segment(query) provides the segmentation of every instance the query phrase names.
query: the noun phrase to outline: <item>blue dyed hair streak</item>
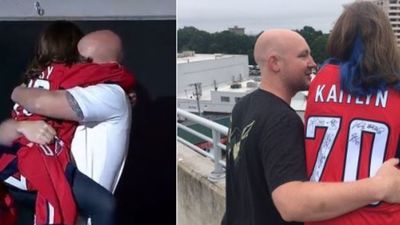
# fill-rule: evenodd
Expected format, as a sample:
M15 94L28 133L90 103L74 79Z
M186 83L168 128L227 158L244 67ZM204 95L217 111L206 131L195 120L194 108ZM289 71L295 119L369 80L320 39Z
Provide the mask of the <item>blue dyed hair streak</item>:
M340 73L341 89L351 94L358 96L368 95L368 94L363 86L361 76L362 76L361 72L361 64L364 54L364 47L361 39L358 34L355 39L353 48L350 57L347 61L342 61L340 64Z
M359 35L357 35L355 39L353 48L350 57L347 61L342 61L339 63L340 67L341 89L355 96L366 96L371 94L373 95L380 91L386 90L388 85L386 81L381 78L381 77L374 74L367 74L361 66L365 51L363 43ZM392 85L394 88L400 90L400 83L398 82Z

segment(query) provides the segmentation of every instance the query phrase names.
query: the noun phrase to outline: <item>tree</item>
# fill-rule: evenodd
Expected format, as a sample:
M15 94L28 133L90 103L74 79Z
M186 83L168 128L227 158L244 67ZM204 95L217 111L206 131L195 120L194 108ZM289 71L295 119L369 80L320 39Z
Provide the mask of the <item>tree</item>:
M326 46L329 34L323 34L322 31L316 31L313 27L309 26L305 26L300 30L294 30L297 32L304 37L304 38L309 45L311 50L312 55L316 63L319 64L323 63L328 57L328 55L326 51Z
M240 35L233 33L229 31L225 31L221 32L218 32L212 35L212 40L215 45L213 45L214 49L210 49L210 51L215 52L229 54L247 54L247 41L248 37L245 35Z
M310 47L312 50L312 56L313 56L316 63L319 64L323 63L329 56L326 50L326 46L329 34L322 34L314 39L312 43L311 42Z
M316 31L313 27L309 26L305 26L300 30L294 30L303 36L309 45L318 37L322 35L323 35L322 31Z
M256 40L261 33L255 36L253 35L239 35L229 31L225 31L208 34L208 32L199 30L194 27L185 27L178 30L178 51L181 52L187 50L191 50L200 53L210 53L239 54L247 54L249 59L249 64L254 65L256 64L254 60L253 51L254 45ZM300 30L295 30L301 35L302 35L310 46L313 57L317 63L321 63L328 57L325 48L327 42L328 34L323 34L322 31L316 31L312 26L305 26Z
M194 27L184 27L183 29L179 29L178 32L178 51L195 50L193 51L208 53L208 47L210 44L210 36L211 36L208 32L202 31L199 30Z

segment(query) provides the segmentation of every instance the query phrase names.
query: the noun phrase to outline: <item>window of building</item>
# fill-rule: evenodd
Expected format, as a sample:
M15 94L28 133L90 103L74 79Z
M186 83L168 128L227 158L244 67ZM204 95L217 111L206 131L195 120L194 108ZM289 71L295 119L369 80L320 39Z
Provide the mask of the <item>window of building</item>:
M221 102L230 102L230 98L227 96L221 96Z

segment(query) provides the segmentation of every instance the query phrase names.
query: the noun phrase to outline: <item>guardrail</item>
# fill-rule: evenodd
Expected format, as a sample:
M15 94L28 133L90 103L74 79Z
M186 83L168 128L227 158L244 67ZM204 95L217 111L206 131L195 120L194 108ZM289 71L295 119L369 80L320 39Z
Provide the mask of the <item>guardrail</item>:
M221 149L226 150L226 145L220 143L221 135L228 135L228 128L212 121L196 115L178 108L177 111L177 115L186 119L190 121L195 122L212 130L212 138L198 132L180 123L177 123L177 127L190 133L204 140L212 143L213 145L209 153L205 151L197 146L178 136L177 140L195 151L213 160L214 164L214 169L208 177L209 180L214 182L224 178L225 176L225 169L226 163L222 158Z

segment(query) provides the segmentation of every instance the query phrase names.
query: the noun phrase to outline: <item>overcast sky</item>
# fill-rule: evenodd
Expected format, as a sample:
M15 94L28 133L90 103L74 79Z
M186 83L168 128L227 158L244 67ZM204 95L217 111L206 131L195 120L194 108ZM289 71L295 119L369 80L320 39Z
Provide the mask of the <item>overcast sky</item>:
M279 28L300 29L307 25L311 26L318 30L322 30L324 33L328 33L336 20L341 13L343 8L343 4L354 2L354 0L273 0L177 0L177 18L178 28L182 28L185 26L193 26L201 30L212 32L222 31L235 25L246 28L245 32L248 34L257 34L262 31L269 28Z

